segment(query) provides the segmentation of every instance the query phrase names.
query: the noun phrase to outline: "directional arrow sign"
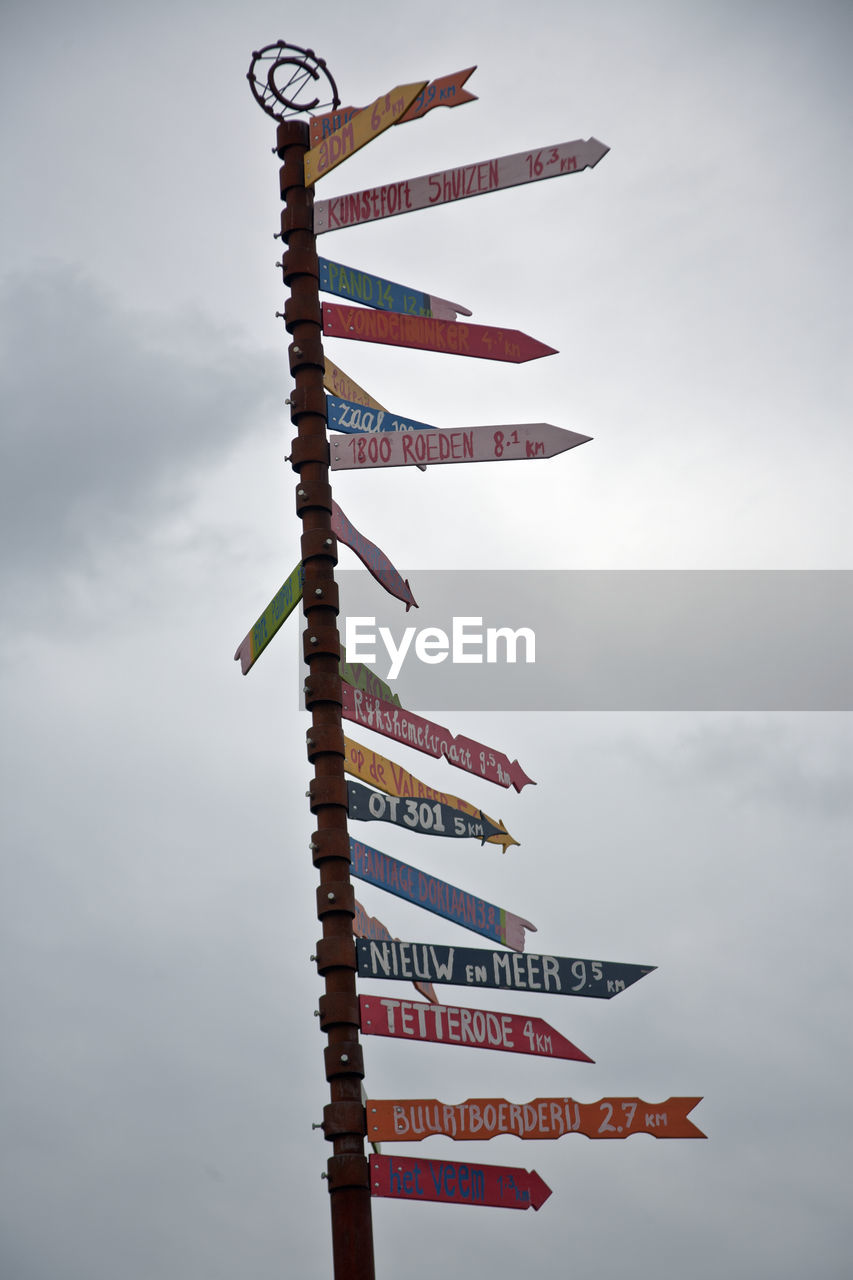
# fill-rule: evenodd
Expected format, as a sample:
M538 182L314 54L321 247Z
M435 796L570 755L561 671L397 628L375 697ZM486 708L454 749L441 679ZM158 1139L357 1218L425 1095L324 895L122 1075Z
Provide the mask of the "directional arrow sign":
M352 875L479 934L519 951L524 951L526 928L536 931L530 922L387 855L350 837L349 841Z
M594 137L551 146L445 170L316 202L314 206L314 228L316 234L454 201L486 193L576 172L594 167L610 149Z
M433 1003L359 996L361 1030L363 1034L480 1048L591 1063L592 1059L542 1019Z
M698 1097L670 1098L665 1102L650 1104L638 1098L606 1098L594 1103L580 1104L570 1097L538 1098L527 1104L513 1104L502 1098L480 1098L449 1106L432 1099L392 1100L369 1100L367 1104L367 1134L370 1141L417 1141L436 1133L458 1140L484 1141L504 1134L526 1139L556 1139L568 1133L580 1133L592 1139L623 1139L637 1133L647 1133L656 1138L706 1138L704 1134L686 1116L702 1099Z
M240 660L242 674L246 674L302 597L303 565L299 562L250 631L241 642L234 655L234 660Z
M462 87L476 68L472 67L462 71L438 78L428 83L407 111L394 123L401 124L421 117L434 108L440 106L453 107L478 99ZM341 107L336 110L313 117L310 123L310 146L315 147L324 139L350 122L362 109L354 107Z
M371 542L353 526L335 500L332 499L331 527L334 534L344 544L351 548L376 580L391 594L405 603L407 612L411 606L418 607L407 581L403 579L392 563L381 549Z
M371 1195L381 1197L487 1206L525 1210L531 1208L538 1210L551 1194L551 1190L536 1172L514 1167L461 1163L394 1156L370 1155Z
M350 663L346 660L345 651L342 646L342 656L339 662L339 671L342 680L354 688L361 689L392 703L397 706L401 706L399 696L366 665L359 663Z
M324 387L335 396L344 398L363 406L370 407L384 412L384 408L336 365L324 354Z
M394 941L386 926L375 917L370 916L359 902L354 899L355 913L353 924L353 932L356 938ZM414 982L415 989L431 1003L438 1004L438 998L431 984Z
M520 363L557 353L554 349L518 330L468 324L328 303L322 303L323 333L329 336L513 363Z
M458 797L429 787L397 764L354 740L345 737L345 771L367 783L372 784L393 796L435 800L475 817L483 811ZM504 852L508 846L520 844L508 832L503 822L483 814L489 823L496 828L497 834L487 837L486 843L503 845ZM352 681L347 681L356 687L360 687Z
M355 115L348 123L306 153L304 159L305 183L309 187L320 177L327 173L401 119L418 96L427 87L428 81L398 86Z
M474 838L484 844L487 837L498 833L499 829L480 813L476 817L462 814L449 805L436 801L418 801L413 798L403 799L378 792L358 782L348 782L348 805L350 818L365 821L382 821L405 827L419 833L452 838Z
M443 756L450 764L506 788L512 785L518 793L532 781L516 761L510 762L508 756L462 735L454 735L433 722L344 684L342 688L342 716L435 758Z
M589 441L590 437L544 423L496 427L488 426L388 434L379 437L330 435L331 469L367 469L389 467L549 458Z
M388 942L360 941L357 945L358 974L363 977L396 980L417 980L459 985L609 999L651 972L656 967L530 954L522 954L410 942Z
M472 314L470 310L458 304L324 258L319 256L319 286L322 291L345 297L376 309L454 321L459 313L468 317Z
M374 432L429 431L435 429L432 425L396 415L384 410L377 410L356 402L334 396L326 396L327 424L330 431L338 431L348 434L358 434Z

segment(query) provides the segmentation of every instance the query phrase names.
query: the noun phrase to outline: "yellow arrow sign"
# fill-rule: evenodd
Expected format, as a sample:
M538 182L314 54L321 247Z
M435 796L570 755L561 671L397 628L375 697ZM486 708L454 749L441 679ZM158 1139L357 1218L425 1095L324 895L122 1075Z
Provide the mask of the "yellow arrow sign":
M306 153L304 159L305 184L309 186L397 122L407 111L429 82L424 81L413 84L398 86L378 98L375 102L358 113L345 125Z

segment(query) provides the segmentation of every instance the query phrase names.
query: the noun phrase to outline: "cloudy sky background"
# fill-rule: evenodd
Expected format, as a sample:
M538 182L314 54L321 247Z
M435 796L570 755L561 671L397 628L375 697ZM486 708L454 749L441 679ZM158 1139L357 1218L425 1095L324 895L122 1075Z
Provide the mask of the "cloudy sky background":
M321 254L466 304L478 323L521 328L560 352L522 367L329 341L329 356L391 409L440 426L549 420L595 440L549 463L339 475L334 488L344 511L418 585L418 569L851 570L849 53L853 22L846 3L451 4L371 10L335 0L306 15L274 3L53 4L7 0L1 16L3 215L0 333L3 806L0 1272L12 1280L199 1280L331 1273L324 1139L311 1129L328 1097L314 1008L323 986L308 958L317 939L303 714L293 710L295 618L245 680L231 654L298 558L284 326L273 123L256 106L245 79L253 49L280 38L316 49L334 71L344 103L365 104L394 85L479 65L468 86L480 101L392 131L324 181L322 196L591 135L612 147L595 171L323 236ZM530 950L659 965L656 972L611 1002L441 992L448 1001L543 1016L597 1060L593 1066L366 1039L367 1089L375 1097L504 1098L704 1095L693 1116L710 1141L424 1143L400 1153L536 1167L554 1192L539 1214L373 1202L378 1275L562 1275L835 1279L849 1274L851 716L843 713L673 713L444 713L445 724L510 753L539 784L518 796L356 731L419 776L500 815L523 845L506 855L364 826L360 837L536 922ZM477 937L362 885L362 902L400 937L478 946ZM365 574L363 612L379 607L379 589ZM630 618L618 640L630 665Z

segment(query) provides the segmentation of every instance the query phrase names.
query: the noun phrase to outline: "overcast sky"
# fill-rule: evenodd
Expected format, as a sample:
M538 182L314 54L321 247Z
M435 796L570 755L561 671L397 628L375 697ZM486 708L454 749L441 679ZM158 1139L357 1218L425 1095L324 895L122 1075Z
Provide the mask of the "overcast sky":
M315 1007L323 985L309 959L317 938L303 713L296 709L298 614L244 679L231 654L299 558L285 351L275 127L248 92L251 51L281 38L317 50L334 73L344 104L364 105L393 86L478 66L468 85L479 101L394 129L321 181L320 197L593 135L612 148L593 171L332 233L319 240L321 254L467 305L476 323L523 329L559 353L520 367L328 339L329 356L389 409L437 426L548 421L594 438L551 462L336 474L335 495L352 522L385 550L418 592L418 572L455 569L851 570L850 56L853 16L846 0L451 3L373 8L333 0L310 9L258 0L122 4L5 0L0 17L0 130L3 164L0 342L3 803L0 1102L0 1274L15 1280L213 1280L331 1275L325 1141L312 1127L328 1098ZM539 1213L373 1201L377 1275L396 1276L661 1277L840 1280L850 1272L851 716L846 712L697 711L701 690L678 711L442 713L441 723L516 757L538 785L517 796L361 730L351 734L503 820L521 844L507 852L371 826L357 836L536 923L528 950L659 966L611 1002L442 990L445 1001L543 1017L596 1060L592 1065L366 1038L366 1089L372 1097L639 1097L704 1096L692 1117L709 1141L452 1142L441 1137L386 1152L534 1167L554 1192ZM477 947L480 938L363 884L357 897L399 937ZM615 641L630 661L631 616L625 609ZM363 613L380 608L378 585L364 575ZM374 982L372 994L408 996L411 987Z

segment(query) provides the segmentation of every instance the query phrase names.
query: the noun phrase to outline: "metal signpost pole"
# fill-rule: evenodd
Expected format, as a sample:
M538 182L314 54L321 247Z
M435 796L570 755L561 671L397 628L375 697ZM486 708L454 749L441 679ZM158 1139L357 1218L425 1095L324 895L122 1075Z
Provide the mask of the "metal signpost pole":
M347 791L344 773L344 740L341 715L340 642L337 627L338 589L333 576L338 546L332 530L332 502L325 423L324 369L317 256L313 226L313 193L305 187L303 158L308 148L308 123L288 119L278 125L277 146L281 167L282 235L286 248L282 263L285 284L291 288L283 316L292 339L288 354L295 385L291 398L291 418L297 428L290 459L299 476L295 503L302 523L304 651L309 670L305 685L306 706L313 715L306 746L315 770L308 796L318 825L310 844L319 874L317 909L323 935L317 946L317 965L325 980L325 994L320 1001L321 1028L328 1034L325 1064L331 1100L324 1110L323 1129L335 1152L327 1161L335 1280L374 1280L374 1265L369 1170L364 1151L365 1115L362 1100L363 1057L359 1039L359 1011L356 989L356 963L352 924L355 911L347 827Z

